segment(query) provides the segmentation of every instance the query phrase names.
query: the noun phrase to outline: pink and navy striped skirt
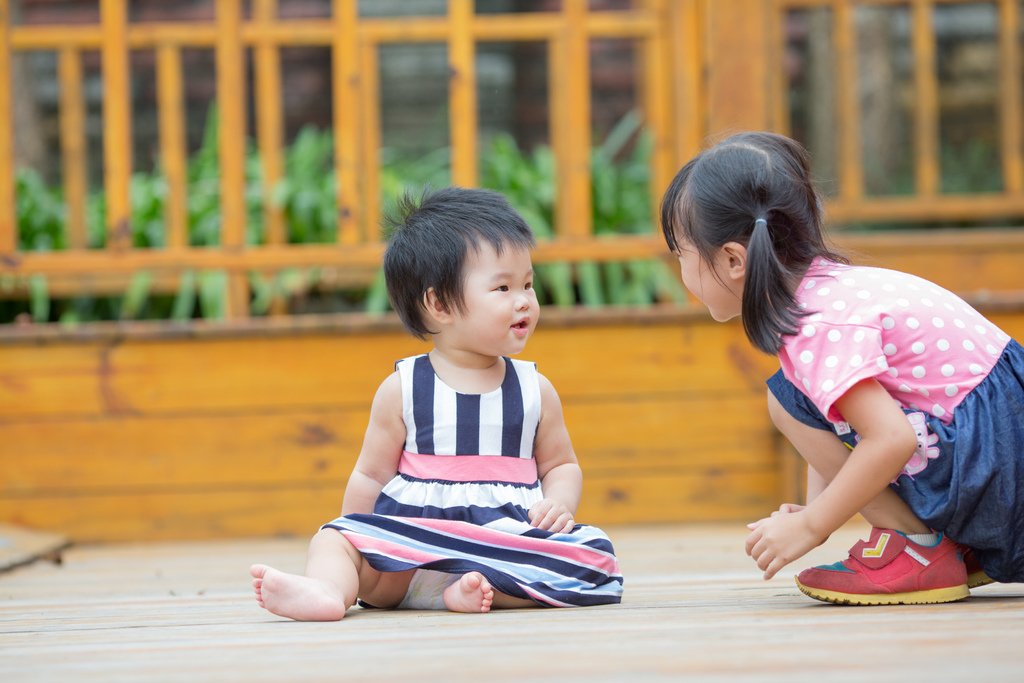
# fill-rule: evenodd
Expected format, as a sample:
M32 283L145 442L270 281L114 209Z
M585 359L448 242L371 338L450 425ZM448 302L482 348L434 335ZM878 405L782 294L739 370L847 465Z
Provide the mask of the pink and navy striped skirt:
M579 524L566 534L539 530L529 523L528 509L543 498L533 459L504 456L440 456L405 452L402 457L398 474L385 486L375 504L374 514L350 514L323 525L340 531L377 571L391 572L424 569L459 575L478 570L500 592L551 607L587 606L620 603L623 581L611 541L600 528Z

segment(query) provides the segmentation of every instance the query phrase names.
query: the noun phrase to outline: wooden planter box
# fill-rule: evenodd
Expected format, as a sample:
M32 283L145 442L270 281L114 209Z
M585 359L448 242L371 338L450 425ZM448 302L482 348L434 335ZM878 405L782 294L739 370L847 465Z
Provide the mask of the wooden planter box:
M60 532L79 542L310 534L338 513L346 480L359 449L374 391L396 360L428 348L402 331L395 320L340 316L257 321L228 325L99 325L72 332L46 327L0 330L0 521ZM536 361L561 395L570 432L586 476L580 520L602 524L755 519L797 494L799 467L773 430L766 414L764 380L778 364L749 346L738 323L716 324L702 311L656 310L544 311L539 329L523 357ZM1024 234L1017 232L955 238L939 235L843 240L864 261L911 270L967 295L1010 335L1024 340Z

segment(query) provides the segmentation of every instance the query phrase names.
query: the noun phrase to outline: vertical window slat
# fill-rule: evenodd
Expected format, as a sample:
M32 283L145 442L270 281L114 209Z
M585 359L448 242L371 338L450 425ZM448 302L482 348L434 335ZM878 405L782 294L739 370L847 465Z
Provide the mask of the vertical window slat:
M362 94L358 60L358 0L333 0L334 38L332 45L332 79L335 164L338 199L338 243L345 245L353 245L360 242L361 206L367 201L376 201L375 197L360 197L359 179L366 170L360 167L359 151L360 139L359 101ZM371 122L366 125L377 125Z
M87 246L86 226L85 222L87 185L84 98L83 100L81 55L75 48L65 47L59 52L58 65L59 99L59 120L62 174L65 194L66 218L65 230L70 248L83 249Z
M562 55L557 68L560 85L554 95L561 99L558 112L564 123L557 129L563 140L559 148L562 154L559 159L557 171L558 182L556 212L556 228L560 237L585 238L592 234L592 216L590 190L591 178L590 168L591 138L589 37L587 29L587 0L564 0L559 45Z
M132 134L131 129L130 94L127 35L127 9L125 0L101 0L101 20L104 38L102 48L104 144L104 182L107 214L108 248L125 249L132 246L130 192Z
M245 132L243 48L241 37L241 0L216 0L217 42L216 47L217 97L219 118L218 137L219 144L221 207L221 247L240 249L245 247ZM232 273L229 277L229 288L227 314L229 318L248 317L248 284L244 273Z
M1024 192L1024 167L1021 122L1022 96L1021 89L1021 74L1019 66L1021 62L1020 35L1020 8L1017 0L1000 0L998 25L1000 58L999 63L1000 95L1000 117L1004 186L1007 194L1018 195Z
M474 9L472 0L449 0L449 22L450 34L448 48L448 56L450 68L450 112L449 122L452 153L452 180L455 185L471 187L476 185L478 176L477 161L477 137L478 133L475 54L475 45L472 27Z
M157 48L157 93L159 128L160 164L166 179L168 188L165 215L167 228L166 245L171 248L180 248L188 246L187 223L187 148L184 118L183 93L183 80L180 47L165 42Z
M0 138L0 255L11 254L17 249L18 239L18 230L15 199L15 182L13 170L14 161L13 142L13 124L11 92L12 84L12 64L10 44L9 5L8 0L0 0L0 80Z
M915 110L914 115L914 131L916 186L918 194L925 197L936 195L939 185L938 124L939 110L934 27L932 19L934 6L931 0L914 0L912 8L912 49L914 57Z
M681 131L672 130L672 100L668 93L671 83L668 70L671 64L671 55L665 30L655 30L643 42L642 71L639 78L642 88L646 129L653 139L651 163L651 181L649 185L653 222L657 224L658 205L661 195L675 173L675 165L672 153L676 145L674 139ZM664 0L646 0L644 5L653 15L658 26L665 26L670 19L668 2Z
M380 191L380 167L381 125L378 45L368 41L363 41L360 47L360 60L362 75L361 120L364 125L364 133L361 137L363 145L362 156L365 168L364 181L366 233L366 241L375 242L381 240L380 211L381 202Z
M284 219L281 209L273 204L272 192L283 176L283 164L282 155L283 139L281 77L281 64L279 47L266 37L275 23L278 0L255 0L253 7L254 22L262 29L261 38L254 51L258 146L262 165L263 183L263 211L267 244L282 244L286 242Z
M861 137L858 98L858 73L856 61L856 39L854 10L848 2L839 1L834 4L833 10L837 72L837 128L839 156L840 196L845 200L860 200L863 196L863 167L861 157Z

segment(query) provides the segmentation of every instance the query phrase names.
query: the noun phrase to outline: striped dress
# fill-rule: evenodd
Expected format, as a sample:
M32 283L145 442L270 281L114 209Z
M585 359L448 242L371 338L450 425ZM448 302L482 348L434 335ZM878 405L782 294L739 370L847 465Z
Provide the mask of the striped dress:
M459 575L472 571L480 571L499 592L553 607L582 606L617 603L621 600L622 578L610 539L597 527L578 524L567 534L539 530L529 523L528 510L543 498L532 446L542 410L538 374L534 363L505 358L505 376L501 387L486 394L462 394L447 386L435 373L427 354L398 361L407 438L396 476L381 490L372 514L349 514L323 526L339 530L377 571L391 572L424 569Z

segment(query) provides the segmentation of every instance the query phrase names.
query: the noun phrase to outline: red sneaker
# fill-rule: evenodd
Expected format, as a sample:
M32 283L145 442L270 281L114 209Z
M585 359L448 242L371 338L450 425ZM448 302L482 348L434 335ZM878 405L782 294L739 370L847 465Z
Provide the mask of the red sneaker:
M796 578L797 588L810 597L831 603L861 605L922 604L952 602L969 596L966 571L957 546L954 542L942 535L938 544L928 547L911 541L902 533L889 529L873 528L869 541L859 541L850 551L848 559L837 563L803 570Z
M985 573L972 549L966 545L958 544L959 549L965 565L967 574L967 587L971 589L990 584L996 582Z

